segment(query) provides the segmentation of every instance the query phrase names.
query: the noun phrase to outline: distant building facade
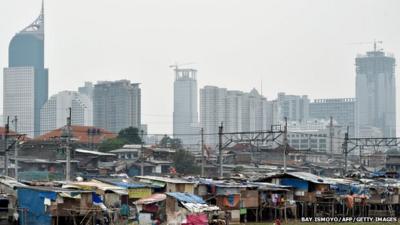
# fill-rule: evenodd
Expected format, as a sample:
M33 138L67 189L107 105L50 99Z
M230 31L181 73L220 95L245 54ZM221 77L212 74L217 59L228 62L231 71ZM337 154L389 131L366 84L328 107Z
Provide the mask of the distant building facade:
M345 126L349 126L350 135L353 136L355 129L355 116L356 98L335 98L333 99L316 99L309 104L309 114L310 118L315 119L322 119L329 120L331 116L339 125Z
M299 122L293 121L288 122L288 142L291 147L297 150L309 151L320 152L330 154L342 154L342 144L344 139L344 135L346 131L345 128L334 123L331 129L329 120L308 120ZM330 149L331 145L332 141L332 150ZM332 132L332 139L331 136L331 130Z
M194 145L199 144L200 136L200 129L198 126L198 98L197 75L197 70L191 69L183 69L175 68L174 95L173 127L173 137L181 139L184 145Z
M128 80L120 80L118 81L105 81L99 82L94 86L93 97L93 122L94 126L106 129L116 133L123 129L131 126L140 129L141 125L141 90L138 83L132 83Z
M213 147L218 143L218 135L217 135L222 122L227 129L232 129L236 127L241 128L241 119L241 108L242 102L241 95L237 96L236 95L236 100L232 99L235 97L232 91L229 101L227 102L227 89L213 86L206 86L200 90L200 125L204 131L207 135L204 137L205 143ZM227 117L228 115L230 119L228 124ZM228 103L228 109L225 108Z
M356 57L356 97L357 101L356 110L356 122L358 130L360 130L364 127L375 127L380 129L385 137L396 137L396 93L395 70L395 58L392 56L380 50L376 50L376 44L374 51L367 52L366 55L360 55Z
M44 14L43 8L38 18L31 24L15 35L12 39L9 46L9 64L7 68L4 68L3 87L3 114L4 118L18 116L18 131L31 137L39 135L40 127L40 109L46 101L48 97L48 71L44 66Z
M216 146L218 142L218 132L219 126L223 123L224 132L243 132L269 130L272 120L268 116L271 112L270 105L266 98L261 95L254 89L248 93L230 90L213 86L206 86L200 90L200 120L201 126L206 134L205 137L205 142L212 147Z
M90 99L93 99L93 96L94 86L92 82L86 82L85 81L84 86L78 88L78 92L82 94L84 94L90 97Z
M93 107L92 101L87 95L72 91L62 91L57 94L52 96L42 107L40 116L41 120L40 122L41 126L41 135L58 128L65 126L69 115L69 108L71 108L71 121L72 125L91 126L93 125Z
M309 117L309 105L310 101L307 95L300 96L296 95L286 95L285 93L281 92L282 93L278 93L277 104L278 104L278 108L279 120L283 121L285 117L290 121L298 121L307 120Z

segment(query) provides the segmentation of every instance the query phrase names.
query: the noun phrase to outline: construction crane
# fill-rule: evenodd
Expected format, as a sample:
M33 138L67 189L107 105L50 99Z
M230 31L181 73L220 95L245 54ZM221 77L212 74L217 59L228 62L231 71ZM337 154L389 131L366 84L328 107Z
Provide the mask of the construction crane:
M369 44L367 45L373 44L374 49L375 53L377 51L382 51L383 49L384 48L377 49L377 44L383 44L383 41L379 41L375 40L372 42L358 42L350 43L348 44L355 45L360 45Z
M171 68L174 68L174 70L178 70L180 66L183 66L195 64L196 63L191 62L190 63L186 63L180 64L176 63L172 65L168 66Z

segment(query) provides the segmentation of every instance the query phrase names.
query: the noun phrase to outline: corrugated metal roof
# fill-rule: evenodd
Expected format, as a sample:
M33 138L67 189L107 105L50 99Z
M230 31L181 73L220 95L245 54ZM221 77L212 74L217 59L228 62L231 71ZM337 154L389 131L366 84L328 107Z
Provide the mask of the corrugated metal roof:
M249 182L249 184L257 186L259 190L265 190L282 191L289 191L291 187L289 186L275 184L271 183L261 182Z
M138 205L142 205L151 204L153 203L162 201L166 199L166 195L165 194L161 194L158 193L154 194L148 197L144 198L141 199L134 202L134 204Z
M132 180L128 178L95 178L94 180L113 185L124 188L128 189L133 188L143 188L145 187L152 188L154 187L150 184L146 183L142 183Z
M112 184L117 186L119 187L128 188L126 189L133 188L143 188L148 187L150 186L145 184L139 183L135 183L119 182L111 182Z
M116 154L108 153L101 152L97 151L88 150L80 149L76 149L75 152L89 154L101 156L116 156Z
M181 184L194 184L194 182L192 182L185 180L177 178L160 177L154 176L135 176L138 178L142 180L149 180L162 182L166 183Z
M310 173L304 172L289 172L285 174L287 174L298 178L307 181L314 183L321 184L332 184L332 182L330 182L324 178Z
M102 181L93 180L92 181L80 182L73 182L63 185L63 187L75 188L86 189L97 189L105 191L121 190L125 190L125 188L120 187L113 185L101 182Z
M172 192L168 192L170 193L166 193L167 195L177 199L178 201L186 203L191 203L206 204L206 202L200 197L196 195L188 193Z
M21 187L28 186L24 184L19 182L15 179L11 177L5 176L0 176L0 183L5 185L11 188L12 189L19 187Z

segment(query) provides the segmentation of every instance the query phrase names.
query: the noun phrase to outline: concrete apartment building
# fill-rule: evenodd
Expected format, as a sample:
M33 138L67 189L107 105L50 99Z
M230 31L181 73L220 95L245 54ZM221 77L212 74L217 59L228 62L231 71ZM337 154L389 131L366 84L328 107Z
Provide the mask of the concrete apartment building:
M280 121L284 121L285 116L289 121L298 121L307 120L309 117L309 105L310 101L307 95L300 96L298 95L285 95L287 94L283 92L279 92L277 100L278 108L279 119Z
M200 120L201 126L206 134L205 141L209 146L214 147L218 144L218 128L223 122L224 132L235 132L258 131L270 129L270 122L273 122L268 117L271 113L270 105L266 98L261 95L254 89L251 92L247 93L239 91L228 90L225 88L221 88L214 86L206 86L200 90Z
M93 97L93 125L97 127L103 128L116 133L123 129L131 126L140 129L141 125L141 90L138 83L132 83L128 80L120 80L118 81L103 81L99 82L94 86Z
M40 120L41 128L40 133L41 135L66 125L69 114L69 108L71 108L71 121L72 125L91 126L93 125L93 106L92 101L87 95L83 94L73 91L63 91L50 97L48 101L44 104L41 110L40 116Z
M333 98L331 99L316 99L309 104L309 117L315 119L319 119L330 120L330 116L337 122L337 124L345 127L349 126L350 135L354 137L355 131L355 116L356 98Z
M342 145L346 129L335 122L330 129L330 120L307 120L302 122L294 121L288 121L288 141L289 145L295 149L299 150L308 151L312 151L330 154L342 154ZM331 145L330 144L332 140L332 150L330 149ZM332 139L331 138L330 133L332 130Z

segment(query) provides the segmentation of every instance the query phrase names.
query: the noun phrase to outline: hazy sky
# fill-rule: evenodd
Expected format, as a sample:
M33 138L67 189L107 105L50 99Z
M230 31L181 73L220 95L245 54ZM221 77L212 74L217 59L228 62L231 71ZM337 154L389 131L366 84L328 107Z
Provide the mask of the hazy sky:
M384 41L383 49L400 56L400 0L293 0L289 1L249 0L93 0L46 0L45 8L46 65L49 69L50 95L62 90L74 90L86 81L129 79L134 82L142 83L142 104L143 122L149 124L149 133L168 133L172 132L173 86L174 75L169 65L175 63L195 62L194 67L198 69L198 80L199 88L205 85L212 85L248 91L254 87L260 89L262 79L264 95L269 99L275 98L278 92L303 95L308 94L311 98L354 97L355 87L354 57L359 53L372 49L372 44L351 44L361 42L370 42L375 39ZM0 0L0 67L7 67L8 45L13 35L34 20L40 12L41 0Z

